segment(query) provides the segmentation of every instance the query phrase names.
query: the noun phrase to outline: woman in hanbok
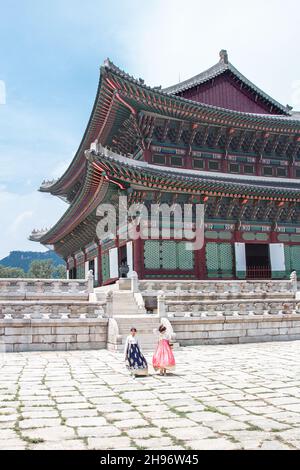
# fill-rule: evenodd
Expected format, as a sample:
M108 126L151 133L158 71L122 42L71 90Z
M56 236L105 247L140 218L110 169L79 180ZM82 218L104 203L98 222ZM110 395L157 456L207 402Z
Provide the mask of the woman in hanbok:
M136 336L137 330L136 328L131 328L130 335L127 337L124 350L126 366L133 376L144 376L148 375L148 365L146 360L141 351L140 346L138 340Z
M171 339L167 332L165 325L160 325L158 330L159 334L159 341L155 353L154 353L152 362L155 370L159 370L160 375L166 375L167 370L173 370L175 367L175 360L174 355L172 349L172 344L170 340Z

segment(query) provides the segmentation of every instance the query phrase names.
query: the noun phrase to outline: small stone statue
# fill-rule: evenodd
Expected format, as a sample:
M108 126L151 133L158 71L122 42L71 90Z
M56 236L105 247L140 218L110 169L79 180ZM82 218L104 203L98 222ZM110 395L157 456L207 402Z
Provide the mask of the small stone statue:
M119 268L119 277L122 278L127 278L128 273L129 271L129 267L126 261L127 260L122 260L120 265Z

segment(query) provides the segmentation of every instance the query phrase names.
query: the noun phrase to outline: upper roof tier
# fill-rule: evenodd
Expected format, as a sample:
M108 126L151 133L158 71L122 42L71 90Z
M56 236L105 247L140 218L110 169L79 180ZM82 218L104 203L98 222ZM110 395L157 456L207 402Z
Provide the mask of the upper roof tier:
M191 78L163 90L167 93L183 97L197 101L239 111L272 114L281 114L288 115L291 107L282 105L250 81L231 64L228 59L228 55L226 50L220 50L220 60L215 65Z
M212 68L216 74L219 69L219 75L230 69L230 73L234 73L249 89L254 90L262 103L266 103L270 107L264 112L247 112L235 110L193 100L180 95L183 91L180 87L186 82L164 90L159 87L150 87L145 85L143 79L136 79L115 66L108 58L100 69L100 79L94 104L88 124L78 149L69 167L59 179L52 182L46 181L39 190L54 194L72 201L84 183L87 167L84 151L90 148L91 143L96 141L118 152L131 153L132 144L123 146L122 142L126 142L131 138L137 149L143 149L151 131L147 123L141 131L140 120L146 114L151 117L159 116L178 121L190 126L204 125L209 126L219 126L226 130L250 131L259 134L269 135L269 133L281 135L293 143L295 139L300 139L300 123L299 114L291 112L256 87L238 72L227 60L227 56L223 54L221 62ZM190 81L190 90L195 88L195 77ZM204 73L206 77L211 76L208 71ZM274 114L270 111L272 105Z

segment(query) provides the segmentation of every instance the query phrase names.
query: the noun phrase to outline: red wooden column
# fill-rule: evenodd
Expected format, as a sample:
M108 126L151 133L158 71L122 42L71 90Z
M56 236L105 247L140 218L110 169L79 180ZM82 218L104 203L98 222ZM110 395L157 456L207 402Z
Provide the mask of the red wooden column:
M139 278L142 279L144 278L144 258L143 254L144 246L144 242L141 238L137 238L139 239L133 241L133 265L134 271L136 271L138 275Z
M76 275L76 280L77 278L77 260L75 255L73 255L74 263L74 272Z
M101 244L99 241L98 250L98 285L101 286L103 282L102 275L102 249Z
M152 155L151 150L147 149L144 149L143 154L144 158L144 162L145 161L149 163L153 162L152 161Z
M226 152L222 157L221 164L222 172L227 173L228 171L228 156Z
M195 269L196 279L202 280L206 279L206 249L205 247L206 243L204 239L204 243L202 248L195 251L195 256L194 254L195 260Z
M192 158L192 153L191 149L188 149L185 154L184 157L184 167L188 169L193 169Z
M255 167L256 171L256 175L261 176L262 174L262 157L261 155L258 157L256 157Z
M245 242L242 237L242 234L240 230L239 231L236 224L235 227L233 234L233 242L236 242L245 243Z

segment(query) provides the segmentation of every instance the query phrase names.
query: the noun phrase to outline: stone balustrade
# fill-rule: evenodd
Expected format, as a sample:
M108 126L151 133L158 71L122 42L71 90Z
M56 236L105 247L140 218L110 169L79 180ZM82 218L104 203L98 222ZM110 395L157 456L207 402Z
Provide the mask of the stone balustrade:
M87 300L91 290L92 282L89 276L87 279L78 280L58 279L34 279L24 278L4 279L0 279L0 300L5 300L16 299L20 300L43 299L70 298Z
M92 303L93 302L55 301L4 301L0 301L0 327L2 323L2 320L23 319L46 319L69 319L98 318L106 317L106 303L102 302Z
M159 310L165 314L161 316L176 317L199 317L203 318L222 317L233 317L254 316L285 315L300 314L300 305L299 300L294 299L288 300L282 300L268 299L260 300L260 299L251 301L247 300L239 300L235 302L229 301L214 301L210 302L204 301L169 300L160 298ZM164 301L165 305L160 304Z
M281 294L287 294L294 295L294 280L251 280L243 281L231 280L226 281L222 280L212 281L194 281L184 280L180 281L164 280L141 280L139 283L139 289L144 296L148 296L157 295L158 291L163 291L168 296L176 296L184 294L210 296L243 296L255 294L255 296L272 294L276 295Z

